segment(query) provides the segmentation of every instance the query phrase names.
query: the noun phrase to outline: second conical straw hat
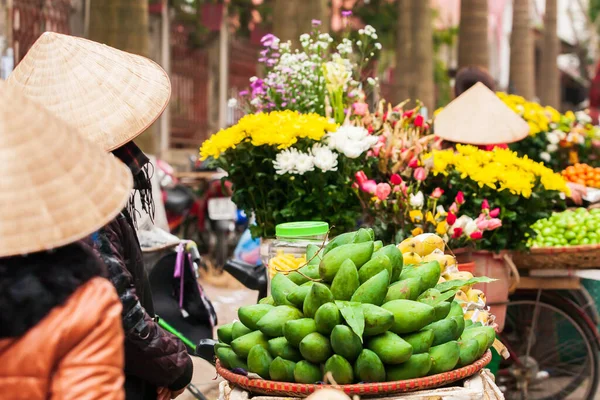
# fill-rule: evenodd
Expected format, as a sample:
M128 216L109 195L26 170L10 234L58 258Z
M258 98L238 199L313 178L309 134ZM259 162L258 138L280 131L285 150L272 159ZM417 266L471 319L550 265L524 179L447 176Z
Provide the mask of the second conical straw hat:
M131 174L126 166L111 154L107 154L68 125L43 108L0 80L0 215L0 258L47 250L68 244L87 236L103 226L118 214L126 204L133 184Z
M108 151L112 150L130 141L143 132L162 114L168 103L171 92L170 80L164 70L151 60L95 42L80 38L46 31L35 43L9 77L8 82L29 97L42 105L77 129L92 141Z
M524 139L529 134L529 126L523 119L502 102L495 93L481 83L477 83L455 99L437 115L434 121L434 131L435 135L445 140L460 143L478 145L483 145L511 143Z

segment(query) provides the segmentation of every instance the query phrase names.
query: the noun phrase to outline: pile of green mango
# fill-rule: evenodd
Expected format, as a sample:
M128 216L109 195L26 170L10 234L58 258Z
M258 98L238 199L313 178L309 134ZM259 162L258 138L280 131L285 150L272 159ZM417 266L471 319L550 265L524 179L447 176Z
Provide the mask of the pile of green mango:
M303 383L321 382L329 371L338 384L403 380L440 373L473 363L494 343L495 329L464 319L463 309L453 298L457 288L447 283L438 285L441 265L435 261L404 267L402 255L395 245L384 246L380 241L375 241L372 229L361 229L335 238L324 247L309 246L307 250L307 265L287 275L279 273L271 281L271 295L255 305L241 307L238 312L239 321L222 326L217 331L219 342L215 347L216 355L225 368L240 368L270 380Z

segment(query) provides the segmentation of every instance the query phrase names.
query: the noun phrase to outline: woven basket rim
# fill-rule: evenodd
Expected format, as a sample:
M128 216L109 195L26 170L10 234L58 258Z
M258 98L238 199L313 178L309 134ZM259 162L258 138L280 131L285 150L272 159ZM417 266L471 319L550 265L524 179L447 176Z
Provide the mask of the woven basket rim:
M586 251L595 251L600 250L600 244L594 244L590 245L580 245L572 246L550 247L541 247L531 248L529 253L525 252L519 252L515 254L521 255L521 254L526 256L529 254L544 254L567 253L572 253Z

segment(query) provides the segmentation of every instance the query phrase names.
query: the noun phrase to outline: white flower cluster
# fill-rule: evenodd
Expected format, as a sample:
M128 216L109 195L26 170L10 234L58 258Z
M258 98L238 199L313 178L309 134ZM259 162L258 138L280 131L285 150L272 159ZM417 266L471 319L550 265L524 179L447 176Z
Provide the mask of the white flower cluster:
M284 150L277 154L273 164L278 175L283 175L287 173L302 175L306 172L313 171L315 167L319 169L323 172L332 171L337 171L338 159L338 154L332 151L328 148L320 144L314 144L308 153L304 153L295 148L291 148Z
M353 159L358 158L360 155L369 150L378 142L378 138L369 134L367 130L363 128L350 125L343 125L336 132L328 134L327 137L329 147L343 154L347 157Z
M331 92L338 90L346 90L352 77L352 66L349 60L342 58L338 53L332 55L333 61L323 64L323 71L326 83L327 89Z

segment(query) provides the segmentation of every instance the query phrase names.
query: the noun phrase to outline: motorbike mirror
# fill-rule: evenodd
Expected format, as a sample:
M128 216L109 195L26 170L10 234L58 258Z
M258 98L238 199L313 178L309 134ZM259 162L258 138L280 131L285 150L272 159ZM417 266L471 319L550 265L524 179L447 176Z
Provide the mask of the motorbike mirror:
M213 365L215 364L215 353L214 346L218 342L212 339L205 338L200 340L197 345L195 351L196 355L205 360Z

